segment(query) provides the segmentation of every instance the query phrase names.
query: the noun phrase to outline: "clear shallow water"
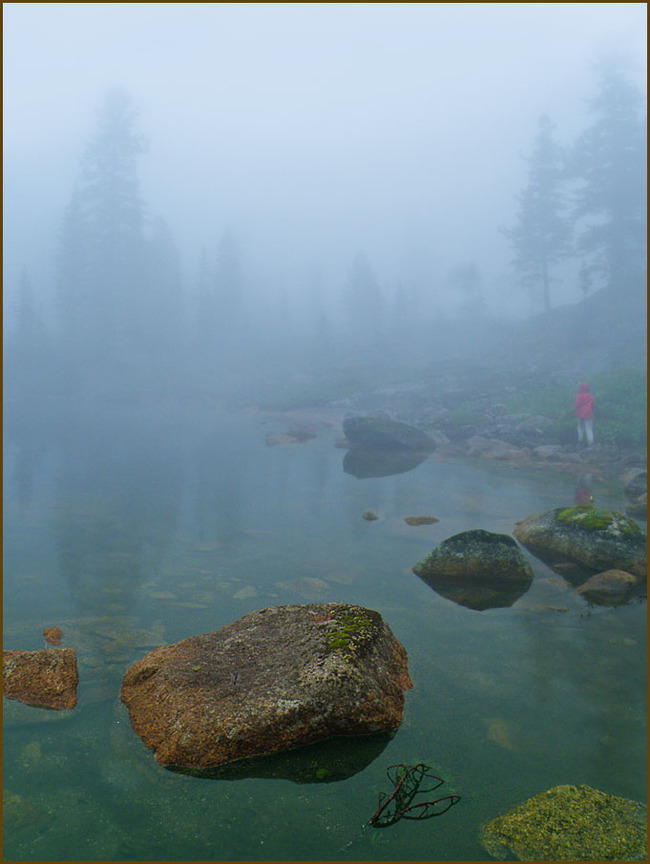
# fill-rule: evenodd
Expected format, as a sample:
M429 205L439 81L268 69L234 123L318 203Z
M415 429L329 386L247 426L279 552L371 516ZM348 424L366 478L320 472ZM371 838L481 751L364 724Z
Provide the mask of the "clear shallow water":
M286 432L290 423L242 416L202 416L115 406L111 411L32 417L5 411L4 472L4 648L43 648L42 629L58 623L79 658L79 704L73 712L48 712L4 699L5 860L488 860L476 837L480 823L559 783L585 783L616 795L645 801L646 605L611 608L588 607L562 578L531 557L536 579L529 591L510 608L473 611L441 597L409 570L438 542L459 531L478 527L510 534L518 518L552 507L572 504L580 478L434 456L406 474L360 480L342 472L344 451L333 446L341 429L320 427L316 439L300 444L266 447L265 434ZM217 628L250 611L274 604L334 600L378 609L407 650L414 689L406 693L404 723L392 738L358 739L295 751L257 770L279 776L206 780L164 770L132 731L118 692L127 666L156 646ZM395 762L428 763L446 783L437 794L458 793L462 801L441 817L419 822L403 821L383 830L363 826L376 810L378 793L392 789L384 771ZM621 488L593 477L597 506L625 509ZM314 765L327 769L332 782L310 783L292 781ZM404 516L432 514L441 520L432 526L408 527ZM360 518L370 508L382 518L372 523Z

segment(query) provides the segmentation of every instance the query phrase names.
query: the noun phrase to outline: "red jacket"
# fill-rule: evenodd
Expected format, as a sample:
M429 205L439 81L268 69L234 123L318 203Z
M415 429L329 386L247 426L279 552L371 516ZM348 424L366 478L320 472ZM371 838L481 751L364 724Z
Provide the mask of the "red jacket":
M578 418L585 419L593 418L593 406L595 401L594 397L589 391L588 384L581 384L575 402L575 413Z

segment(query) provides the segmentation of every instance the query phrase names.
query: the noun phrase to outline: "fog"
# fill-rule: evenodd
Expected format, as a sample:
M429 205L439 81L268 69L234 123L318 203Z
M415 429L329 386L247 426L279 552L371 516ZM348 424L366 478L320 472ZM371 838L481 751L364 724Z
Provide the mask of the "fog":
M211 273L219 267L220 245L232 244L246 308L257 312L258 329L328 327L345 318L345 294L360 259L384 304L384 320L398 316L402 297L416 298L422 315L441 320L459 315L472 299L459 288L458 272L472 267L480 282L480 305L487 316L521 318L541 310L514 278L511 247L500 229L513 224L540 115L550 116L558 143L568 147L590 123L588 104L598 85L594 66L605 57L618 57L635 87L646 88L646 5L641 3L555 4L54 4L4 3L4 294L5 334L15 326L21 276L26 271L44 327L58 328L57 261L65 212L79 177L80 158L97 127L97 113L111 88L121 87L138 109L136 130L147 138L147 150L138 160L139 189L148 225L162 216L167 226L165 247L175 263L183 309L176 312L187 327L200 311L201 255ZM553 288L553 306L581 300L577 257L559 266ZM357 307L356 321L368 317Z

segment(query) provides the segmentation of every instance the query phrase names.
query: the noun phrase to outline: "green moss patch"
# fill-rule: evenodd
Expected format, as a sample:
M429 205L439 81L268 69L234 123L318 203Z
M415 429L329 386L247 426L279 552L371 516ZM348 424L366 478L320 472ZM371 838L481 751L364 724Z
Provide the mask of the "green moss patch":
M647 808L641 803L607 794L587 786L561 785L538 795L481 827L481 841L490 855L499 860L504 860L513 854L518 860L541 861L590 860L645 860L647 856Z
M573 525L587 531L597 531L612 528L624 535L638 535L642 533L638 525L632 520L618 512L599 509L588 505L580 505L560 510L557 514L557 519L561 522Z
M326 634L326 648L328 653L335 652L347 657L362 652L365 647L369 647L380 630L379 615L376 620L366 614L348 609L335 609L330 613L329 618L336 625Z

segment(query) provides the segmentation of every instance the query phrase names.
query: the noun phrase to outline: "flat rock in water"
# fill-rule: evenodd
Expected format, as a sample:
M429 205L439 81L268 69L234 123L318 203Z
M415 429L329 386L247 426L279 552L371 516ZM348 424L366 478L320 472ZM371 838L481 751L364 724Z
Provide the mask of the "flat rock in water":
M32 706L55 709L73 709L77 702L78 672L75 649L70 648L44 649L33 651L3 650L3 696Z
M513 534L529 551L552 567L556 564L569 562L597 571L613 569L626 571L644 579L647 574L647 538L638 525L631 519L615 511L608 511L584 505L565 508L559 508L530 516L517 524Z
M377 612L362 607L335 603L277 606L253 612L218 630L154 650L129 668L122 682L121 697L127 707L133 729L154 752L157 762L166 766L208 770L245 757L271 754L338 735L358 735L393 730L401 724L405 689L411 688L406 651Z

